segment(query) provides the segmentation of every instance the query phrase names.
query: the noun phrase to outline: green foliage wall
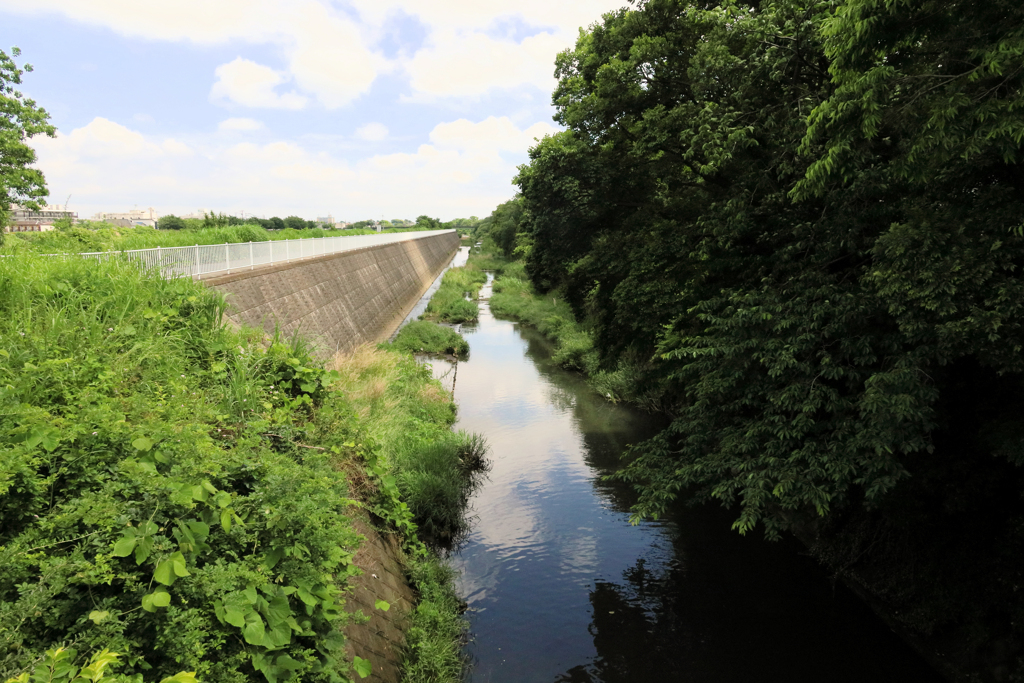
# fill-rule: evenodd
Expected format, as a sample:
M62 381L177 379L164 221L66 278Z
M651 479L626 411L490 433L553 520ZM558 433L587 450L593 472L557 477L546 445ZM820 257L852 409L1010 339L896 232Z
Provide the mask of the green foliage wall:
M762 523L770 536L793 526L807 532L841 512L887 510L902 539L915 537L909 518L894 511L910 506L949 529L989 522L979 554L1001 553L1022 523L1022 436L1014 406L1021 404L1024 285L1023 59L1024 11L1018 3L899 3L863 0L696 3L677 0L651 0L605 16L557 59L556 118L567 130L540 141L517 177L531 249L526 266L538 290L558 289L589 327L605 364L640 357L666 384L674 422L660 437L636 449L624 476L642 491L637 515L658 516L684 491L737 506L740 532ZM1004 396L983 414L956 406L953 395ZM926 531L933 540L942 533L937 522Z

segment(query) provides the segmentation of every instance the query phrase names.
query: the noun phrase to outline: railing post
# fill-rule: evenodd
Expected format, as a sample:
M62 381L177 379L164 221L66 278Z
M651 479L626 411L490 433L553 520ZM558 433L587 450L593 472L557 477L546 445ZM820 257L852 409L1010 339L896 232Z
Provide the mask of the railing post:
M229 244L225 243L225 257L226 269L229 274L230 272L230 263Z
M199 244L195 244L193 254L194 254L193 265L193 270L192 274L193 278L198 274L199 266Z
M270 251L270 263L272 264L274 263L273 244L273 240L269 240L268 242L268 246Z
M253 249L252 242L250 239L249 244L250 269L250 270L254 270L254 266Z
M163 271L161 253L161 248L158 244L157 251L157 266L160 273L163 278Z

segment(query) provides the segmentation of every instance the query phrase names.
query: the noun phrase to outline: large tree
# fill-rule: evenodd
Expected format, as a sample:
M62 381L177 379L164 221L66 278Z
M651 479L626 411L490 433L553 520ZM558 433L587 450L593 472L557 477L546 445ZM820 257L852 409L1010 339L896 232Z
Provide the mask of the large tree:
M15 60L21 53L16 46L9 55L0 49L0 244L3 238L3 228L7 223L12 203L38 209L38 201L48 196L43 172L30 166L36 161L36 153L27 143L28 139L36 135L55 136L56 129L48 123L49 115L31 99L25 97L18 89L24 73L33 71L31 65L18 66Z
M534 244L526 265L538 289L559 288L590 327L606 364L643 358L650 376L662 384L673 421L660 436L635 448L622 477L640 489L637 516L659 516L683 493L736 506L740 532L762 523L772 537L787 528L818 538L816 552L843 573L855 566L876 594L892 596L908 625L929 632L939 623L972 624L953 638L986 645L1024 622L1024 601L1017 599L1024 548L1024 424L1024 275L1024 6L1007 0L986 3L874 0L727 2L650 0L605 16L557 59L556 118L567 130L540 141L518 176L525 226ZM997 569L987 578L975 558Z

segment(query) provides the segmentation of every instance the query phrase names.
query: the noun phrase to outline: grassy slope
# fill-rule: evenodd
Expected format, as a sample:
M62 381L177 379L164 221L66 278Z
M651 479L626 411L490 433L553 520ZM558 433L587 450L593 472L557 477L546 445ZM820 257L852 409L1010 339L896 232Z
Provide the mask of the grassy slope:
M444 571L414 538L413 512L402 502L396 476L410 453L438 441L461 447L450 431L455 409L439 384L407 356L377 349L340 365L338 379L321 369L299 343L266 345L257 332L234 332L220 325L222 299L187 280L159 281L119 263L68 262L24 257L0 260L0 679L16 674L58 643L73 643L83 658L106 647L122 654L121 672L154 680L192 669L205 681L258 681L295 672L301 681L334 680L352 675L342 653L343 593L358 540L346 518L353 501L364 497L379 515L394 522L409 537L422 596L413 641L409 680L456 680L436 675L460 664L457 644L463 630ZM348 473L366 471L364 491L351 491ZM431 650L449 649L447 656L420 655Z

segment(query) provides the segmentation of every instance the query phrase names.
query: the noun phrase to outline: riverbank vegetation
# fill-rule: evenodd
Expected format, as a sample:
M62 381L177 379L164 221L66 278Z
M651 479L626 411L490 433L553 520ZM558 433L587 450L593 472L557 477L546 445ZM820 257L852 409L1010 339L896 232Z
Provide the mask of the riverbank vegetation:
M463 356L469 352L469 346L465 339L452 328L429 321L417 320L405 325L388 345L391 348L409 353L449 354L459 356Z
M469 265L461 267L452 268L445 272L438 290L432 297L422 317L422 319L455 324L477 320L479 313L479 307L476 300L480 289L486 281L486 273L474 267Z
M635 368L635 379L654 387L674 421L659 437L634 449L623 476L641 492L638 517L657 517L684 495L735 507L737 531L797 532L830 568L886 603L890 619L906 632L927 635L949 674L1024 677L1024 569L1024 439L1018 414L1024 401L1024 277L1024 200L1021 109L1024 8L1007 0L979 5L898 4L867 1L699 5L673 0L652 0L606 15L557 59L556 120L567 129L540 141L516 180L521 194L486 223L505 256L522 258L536 293L567 303L603 369ZM542 319L561 315L554 301Z
M230 329L222 324L223 298L188 280L163 280L121 262L61 261L30 256L0 260L0 681L61 657L79 667L108 650L118 655L103 680L157 681L191 671L202 681L353 680L340 628L355 617L344 610L345 589L360 539L349 519L371 513L403 534L421 599L414 613L407 667L410 681L457 680L463 628L446 571L419 540L417 523L440 525L417 482L426 478L415 456L439 442L465 458L474 439L450 433L455 411L449 395L407 354L365 347L326 370L300 339L266 339L262 332ZM461 501L470 477L462 489L449 485L447 493Z

